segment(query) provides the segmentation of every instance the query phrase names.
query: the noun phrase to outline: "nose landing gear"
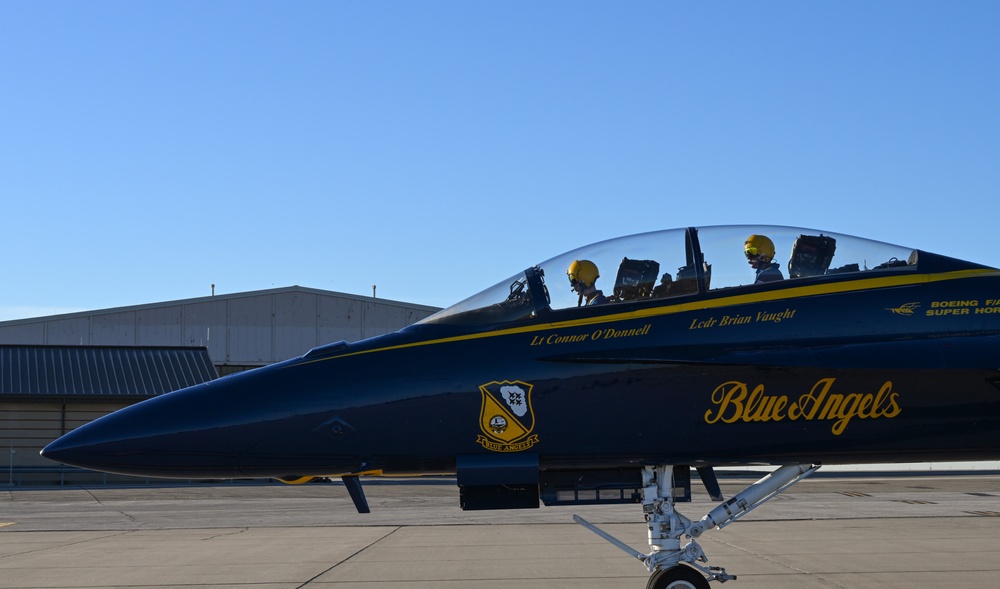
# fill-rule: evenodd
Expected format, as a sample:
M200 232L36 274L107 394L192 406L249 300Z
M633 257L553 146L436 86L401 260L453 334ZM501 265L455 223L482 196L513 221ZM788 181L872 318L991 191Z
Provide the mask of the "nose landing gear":
M706 567L696 563L708 561L707 557L696 539L705 531L713 527L720 529L742 517L795 483L816 471L820 466L804 465L785 465L754 483L730 499L721 503L697 522L693 522L674 509L672 464L643 468L643 508L647 522L651 552L647 554L639 552L575 514L574 520L642 562L652 574L646 589L708 589L710 581L717 580L723 582L737 579L720 567ZM690 539L682 547L681 542L685 537Z

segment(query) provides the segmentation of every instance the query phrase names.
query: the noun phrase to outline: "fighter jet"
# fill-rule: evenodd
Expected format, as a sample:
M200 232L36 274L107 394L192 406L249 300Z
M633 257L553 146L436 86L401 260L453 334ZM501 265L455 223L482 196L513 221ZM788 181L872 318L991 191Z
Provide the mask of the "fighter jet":
M341 475L359 511L368 511L359 476L371 474L454 473L463 509L535 508L542 505L640 504L648 522L650 552L637 551L579 517L578 521L644 563L651 573L647 588L701 588L736 577L708 563L698 539L705 531L731 523L823 465L1000 459L1000 270L920 250L823 231L773 226L677 228L608 240L553 257L398 332L361 341L331 343L284 362L163 395L110 414L60 437L41 452L52 460L109 473L192 479L270 477L295 482L318 476ZM729 499L722 498L714 467L770 464L775 471ZM693 469L719 505L698 520L680 515L675 505L690 498Z

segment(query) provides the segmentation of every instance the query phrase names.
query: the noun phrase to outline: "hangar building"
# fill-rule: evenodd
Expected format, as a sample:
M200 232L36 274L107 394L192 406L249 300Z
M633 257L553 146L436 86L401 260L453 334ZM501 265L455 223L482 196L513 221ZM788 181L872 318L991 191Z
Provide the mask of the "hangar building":
M106 413L156 395L232 373L259 367L301 355L313 347L341 340L354 341L396 331L438 311L435 307L295 286L274 289L0 322L0 485L95 479L72 469L64 469L39 456L38 451L51 440Z

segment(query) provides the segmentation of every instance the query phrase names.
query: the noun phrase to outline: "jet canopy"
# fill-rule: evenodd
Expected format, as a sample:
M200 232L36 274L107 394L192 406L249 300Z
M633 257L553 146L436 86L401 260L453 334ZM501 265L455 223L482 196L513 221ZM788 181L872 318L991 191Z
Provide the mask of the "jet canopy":
M872 272L916 272L918 250L830 232L790 227L748 225L673 229L640 234L603 241L561 254L513 276L461 302L425 319L420 323L464 325L485 325L527 320L563 310L576 309L581 303L581 297L572 290L566 273L573 260L588 260L596 264L600 275L595 284L611 305L663 303L663 299L704 296L721 289L744 288L779 288L790 281L845 280L870 276ZM756 271L749 265L743 245L750 235L766 236L775 245L773 262L778 264L783 279L778 283L756 284ZM920 252L920 255L933 256L937 267L943 262L967 268L980 266Z

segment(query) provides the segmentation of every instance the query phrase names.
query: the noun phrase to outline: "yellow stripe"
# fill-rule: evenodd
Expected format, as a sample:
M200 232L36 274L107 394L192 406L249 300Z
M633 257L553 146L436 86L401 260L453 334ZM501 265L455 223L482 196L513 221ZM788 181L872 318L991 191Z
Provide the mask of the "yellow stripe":
M510 335L642 319L690 311L697 311L745 304L769 302L813 296L877 289L980 277L1000 276L1000 271L993 269L977 269L956 271L937 274L923 274L899 276L890 276L804 286L772 291L766 291L728 297L662 306L602 316L498 330L409 343L353 352L327 358L321 358L309 361L304 364L372 353Z

